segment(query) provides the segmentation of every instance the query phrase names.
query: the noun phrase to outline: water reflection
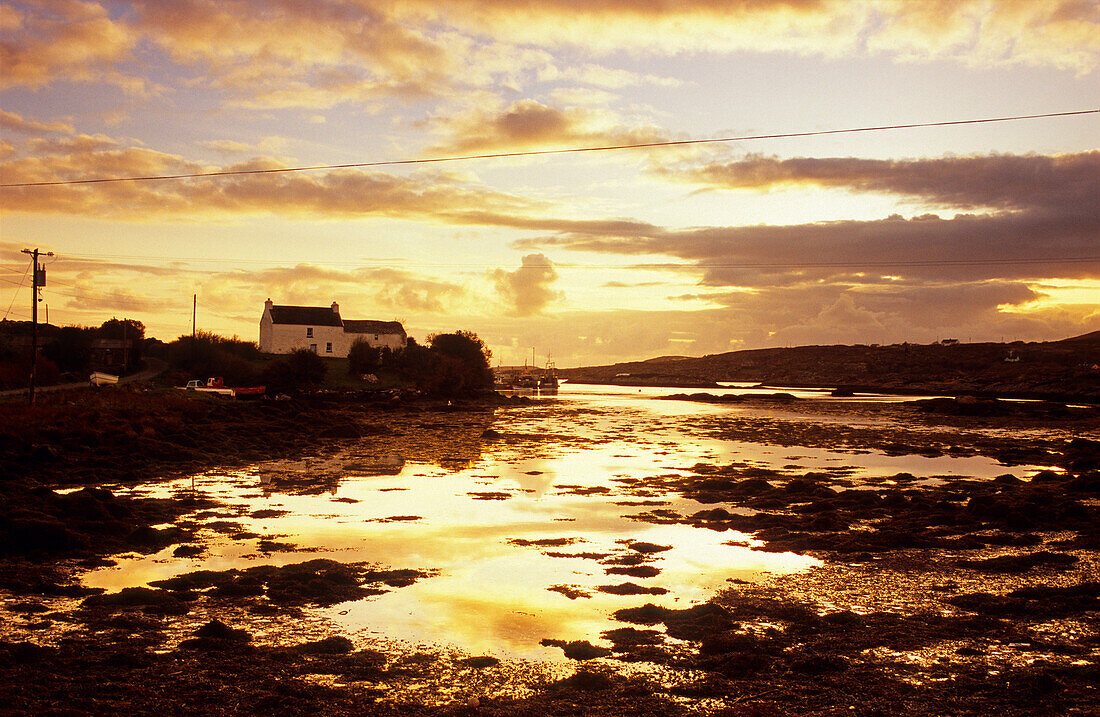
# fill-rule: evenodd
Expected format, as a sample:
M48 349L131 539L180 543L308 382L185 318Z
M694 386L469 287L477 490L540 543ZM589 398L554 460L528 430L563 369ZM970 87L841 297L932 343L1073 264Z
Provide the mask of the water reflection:
M557 399L507 411L494 428L504 439L486 442L480 439L492 416L483 415L451 421L425 414L399 436L373 437L336 454L299 461L272 461L237 471L194 476L195 490L225 503L228 509L194 517L208 543L206 552L196 558L175 558L170 549L154 556L137 556L86 575L85 584L114 591L195 570L223 570L263 564L283 565L315 558L435 571L435 575L382 595L315 611L352 636L450 644L477 654L563 660L561 650L539 645L541 639L602 641L599 634L619 626L610 616L617 609L650 603L680 608L707 599L733 579L753 581L764 575L801 570L817 562L806 556L753 551L750 536L652 520L654 510L689 516L702 507L655 479L690 475L695 464L740 462L788 474L825 469L857 483L899 473L997 475L1008 471L990 459L925 458L866 451L859 454L716 440L693 434L683 422L666 420L683 412L714 413L715 407L640 400L618 389L594 395L565 383ZM191 485L192 478L142 487L149 495L170 495ZM311 552L263 552L264 540L294 544ZM235 526L232 534L215 526L228 520Z
M399 455L385 455L364 457L346 462L342 468L348 477L390 475L399 475L405 467L405 459Z

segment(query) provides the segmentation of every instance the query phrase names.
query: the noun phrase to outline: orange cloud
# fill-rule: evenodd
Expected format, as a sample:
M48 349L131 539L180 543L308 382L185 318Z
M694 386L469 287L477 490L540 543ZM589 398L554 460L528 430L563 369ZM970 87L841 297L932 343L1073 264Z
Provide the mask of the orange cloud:
M535 45L580 45L596 51L613 52L628 48L662 52L725 51L775 51L832 56L870 52L910 60L957 58L974 65L993 65L1014 62L1062 67L1084 72L1096 67L1100 58L1100 21L1095 4L1076 0L1006 0L991 3L984 0L923 0L919 2L827 0L689 0L673 3L626 0L548 0L539 2L510 0L457 0L444 4L413 0L401 4L401 11L451 23L470 32Z
M510 272L503 269L496 269L491 275L497 290L514 308L518 316L529 316L540 312L552 301L562 296L560 292L555 291L549 287L559 277L551 261L544 254L530 254L522 258L520 268Z
M299 3L294 0L266 0L262 3L245 0L181 0L176 2L142 3L137 7L137 27L180 64L203 67L205 81L214 86L241 92L245 106L274 108L297 106L328 107L348 99L361 99L383 94L428 92L457 67L453 56L421 30L395 22L386 11L363 4L336 2Z
M879 12L882 24L868 39L868 49L910 60L922 60L931 57L957 57L973 65L994 65L1012 63L1051 65L1083 74L1095 68L1100 57L1100 9L1093 3L1074 0L1052 0L1041 2L1030 0L1003 0L993 3L951 0L931 0L923 2L895 3Z
M290 216L382 216L454 223L475 223L470 206L505 216L524 216L544 207L540 202L490 189L444 173L420 174L405 177L378 172L339 170L334 171L246 175L192 180L118 182L0 189L0 205L8 212L59 214L145 220L154 217L196 217L205 215L263 213ZM32 183L103 177L130 177L189 174L216 169L173 155L139 147L101 148L110 138L81 136L69 142L48 142L35 147L58 153L16 157L0 164L1 183ZM284 163L266 156L229 166L232 171L250 171L286 168Z
M0 129L26 134L40 134L61 133L70 134L74 131L72 125L62 122L43 122L26 119L16 113L0 110Z
M215 305L240 306L242 296L251 296L257 317L266 297L279 297L284 303L317 304L319 297L339 297L345 316L356 316L346 302L370 306L375 313L383 310L397 315L404 312L433 313L453 309L454 303L466 297L466 288L456 283L426 278L407 271L380 267L362 267L349 270L305 264L299 264L292 267L276 267L249 271L217 272L203 282L202 292L206 301Z
M117 141L103 134L90 135L81 134L76 136L57 138L40 138L32 140L29 145L33 152L39 155L69 153L88 153L117 147Z
M445 3L426 0L317 0L307 3L296 0L137 0L113 18L105 5L89 0L0 4L0 60L3 85L39 87L56 80L112 82L136 93L161 88L149 79L127 75L120 69L143 43L164 52L177 66L200 73L203 84L234 92L236 102L252 107L332 106L344 101L396 96L448 95L493 83L521 91L532 78L565 80L612 89L640 83L666 84L674 80L592 65L558 69L548 51L568 45L597 55L625 51L671 54L689 52L781 52L830 57L881 55L906 61L954 59L977 66L1018 63L1056 67L1086 73L1100 65L1100 16L1094 4L1077 0L1002 0L924 0L915 3L892 0L685 0L673 3L648 0L455 0Z
M551 147L582 146L596 146L616 144L632 144L661 141L668 136L656 127L625 128L609 113L578 107L562 109L528 99L518 101L505 108L478 108L453 116L433 119L433 129L438 133L446 135L450 138L430 148L429 152L439 154L504 151Z
M2 29L8 31L0 40L0 85L40 87L58 78L77 81L104 80L124 83L128 81L112 68L129 57L138 40L137 34L127 24L111 19L105 7L95 2L79 0L60 0L37 5L34 12L23 13L14 31L8 29L16 22L7 14Z

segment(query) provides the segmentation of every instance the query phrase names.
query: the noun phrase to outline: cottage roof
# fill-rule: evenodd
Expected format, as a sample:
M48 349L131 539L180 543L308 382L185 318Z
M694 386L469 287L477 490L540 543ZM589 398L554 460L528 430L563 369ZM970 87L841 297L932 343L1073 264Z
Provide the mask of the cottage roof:
M274 305L269 308L273 324L309 325L316 326L341 326L341 319L338 313L333 311L331 307L282 306Z
M404 336L405 331L401 323L396 321L356 320L344 320L343 325L345 333L364 334L398 334Z

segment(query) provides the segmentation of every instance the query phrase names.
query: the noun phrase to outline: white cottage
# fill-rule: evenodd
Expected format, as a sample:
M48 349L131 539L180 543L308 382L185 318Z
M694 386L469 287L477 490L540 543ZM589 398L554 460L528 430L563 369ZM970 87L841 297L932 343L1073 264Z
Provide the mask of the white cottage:
M373 347L388 347L394 350L405 349L407 337L401 323L396 321L344 320L340 316L338 303L334 302L328 307L282 306L273 304L272 299L267 299L260 322L259 347L262 352L276 354L287 354L296 349L309 349L321 356L346 357L355 340L364 340Z

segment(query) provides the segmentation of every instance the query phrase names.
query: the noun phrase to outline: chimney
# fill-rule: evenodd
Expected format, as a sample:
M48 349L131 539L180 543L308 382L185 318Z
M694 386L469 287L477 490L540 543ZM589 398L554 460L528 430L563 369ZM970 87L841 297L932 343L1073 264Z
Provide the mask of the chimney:
M268 298L265 303L265 310L270 311L273 307L273 301L269 298Z
M331 311L332 309L333 313L339 316L339 307L338 303L334 301L331 306Z

